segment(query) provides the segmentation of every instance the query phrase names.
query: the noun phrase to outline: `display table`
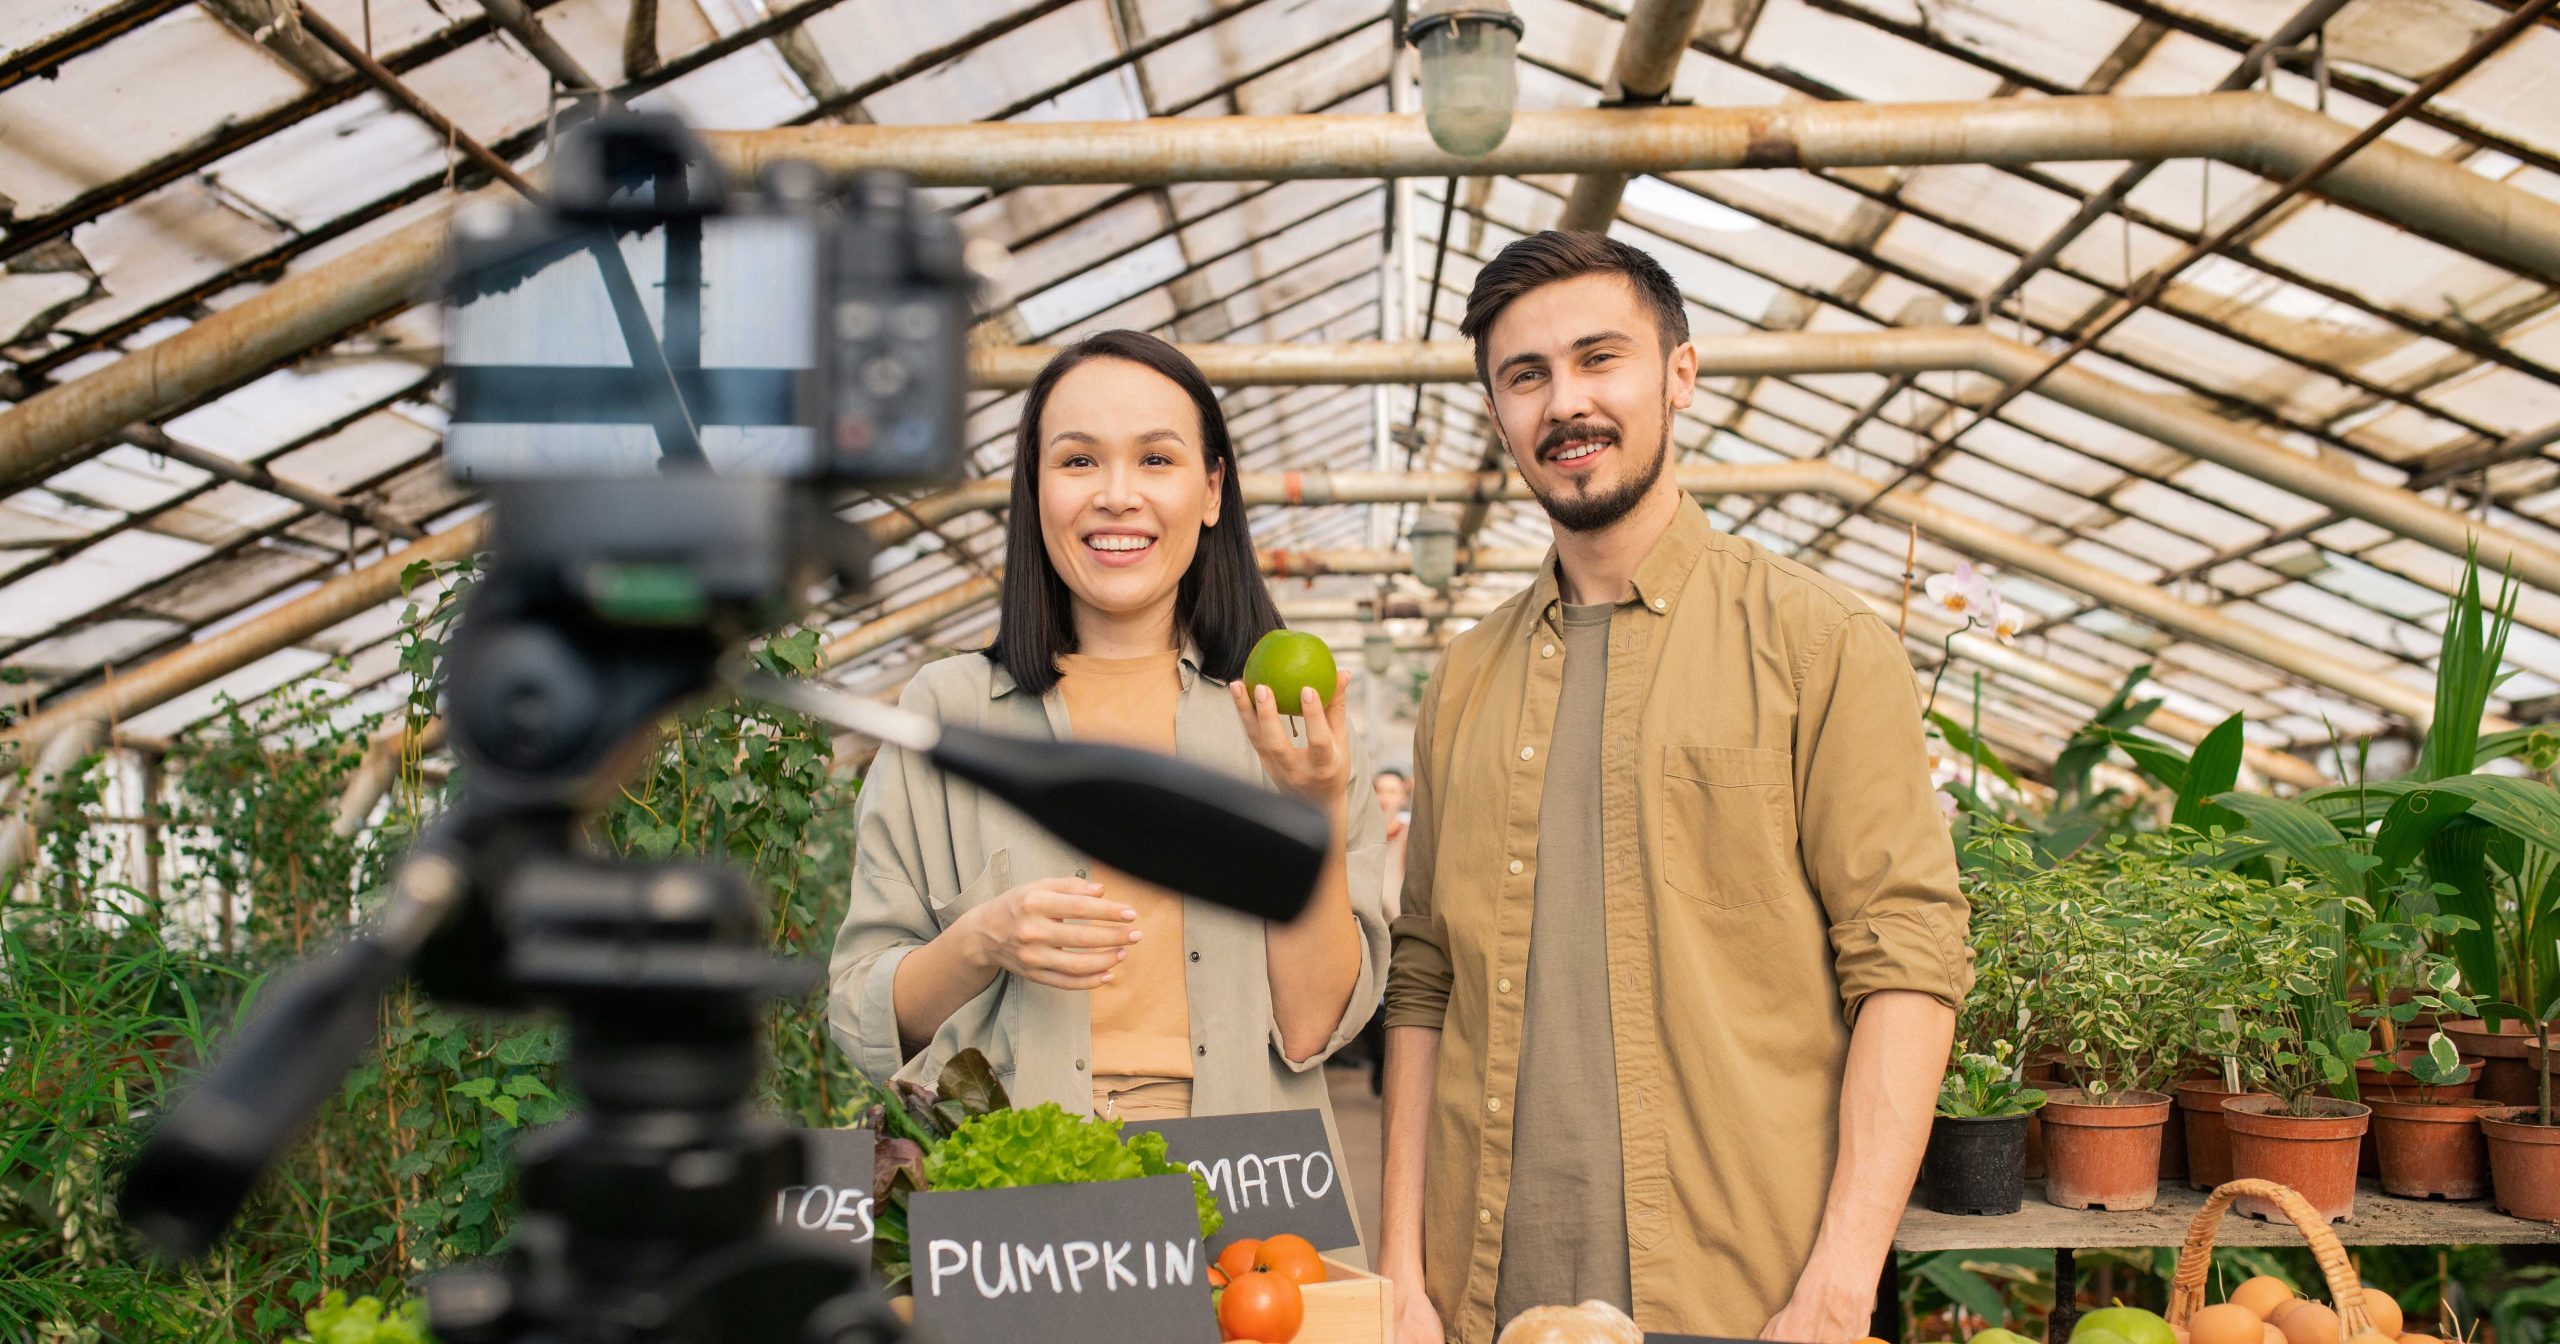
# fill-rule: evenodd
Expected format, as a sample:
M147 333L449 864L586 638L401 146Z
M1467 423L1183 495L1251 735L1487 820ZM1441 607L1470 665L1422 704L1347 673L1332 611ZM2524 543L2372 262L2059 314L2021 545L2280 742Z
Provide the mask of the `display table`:
M1963 1216L1934 1213L1914 1200L1901 1220L1894 1244L1896 1254L1922 1254L1953 1250L2054 1249L2057 1285L2074 1281L2077 1249L2172 1247L2181 1244L2206 1194L2164 1181L2157 1202L2147 1210L2125 1213L2068 1210L2044 1202L2041 1181L2029 1181L2022 1211L2008 1216ZM2360 1185L2354 1219L2333 1225L2339 1240L2348 1246L2560 1244L2560 1225L2516 1219L2500 1214L2485 1200L2452 1203L2391 1198L2369 1179ZM2215 1240L2219 1246L2302 1246L2303 1238L2290 1224L2263 1222L2233 1213L2223 1220ZM1899 1321L1899 1277L1889 1257L1885 1299L1897 1308L1877 1313L1878 1325ZM2066 1305L2056 1310L2057 1337L2066 1335L2075 1313Z

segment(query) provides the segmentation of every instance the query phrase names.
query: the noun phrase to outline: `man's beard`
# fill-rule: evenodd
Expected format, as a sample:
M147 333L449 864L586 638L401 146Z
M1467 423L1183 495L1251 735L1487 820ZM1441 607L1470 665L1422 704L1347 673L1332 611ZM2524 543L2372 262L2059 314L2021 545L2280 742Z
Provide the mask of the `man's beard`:
M1671 420L1667 404L1657 451L1641 471L1604 492L1568 497L1549 493L1530 481L1531 491L1557 528L1584 533L1606 529L1624 518L1656 484L1667 463ZM1591 427L1571 423L1550 432L1535 450L1541 461L1549 450L1574 437L1595 437ZM1612 442L1623 449L1623 438L1612 431L1600 431Z

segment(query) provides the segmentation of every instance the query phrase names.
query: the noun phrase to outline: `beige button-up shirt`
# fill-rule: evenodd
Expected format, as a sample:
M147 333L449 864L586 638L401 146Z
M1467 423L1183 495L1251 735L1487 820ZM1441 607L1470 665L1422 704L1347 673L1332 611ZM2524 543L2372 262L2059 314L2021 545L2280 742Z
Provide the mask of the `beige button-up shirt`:
M1635 1317L1646 1330L1750 1338L1784 1303L1809 1255L1830 1180L1849 1029L1866 994L1915 989L1955 1005L1971 983L1966 914L1948 834L1931 792L1911 668L1895 631L1845 588L1714 528L1685 500L1610 627L1601 778L1608 958L1612 1042L1620 1093L1589 1102L1615 1108L1622 1138ZM1427 1286L1448 1330L1469 1344L1490 1340L1512 1160L1512 1134L1546 750L1562 680L1559 593L1552 555L1535 585L1452 643L1417 720L1414 817L1386 1000L1386 1023L1443 1031L1425 1160L1424 1247Z
M1092 1114L1091 1019L1086 993L1039 985L1006 973L948 1018L924 1051L909 1060L901 1051L891 992L898 963L969 909L1027 881L1089 875L1089 859L976 787L946 777L909 752L883 747L863 781L853 896L830 960L829 1024L834 1038L866 1075L931 1083L951 1054L972 1046L984 1052L1017 1106L1054 1102L1074 1113ZM1365 758L1355 735L1347 857L1350 897L1361 936L1360 973L1344 1016L1321 1053L1293 1064L1284 1057L1272 1007L1262 919L1189 898L1183 910L1184 970L1190 1008L1194 1115L1313 1108L1332 1120L1320 1063L1366 1023L1379 999L1389 941L1380 902L1384 822L1368 793ZM1027 736L1070 736L1063 698L1019 693L1010 675L984 656L966 653L925 666L902 693L901 705L947 724ZM1176 754L1191 763L1270 784L1224 686L1184 657L1175 730Z

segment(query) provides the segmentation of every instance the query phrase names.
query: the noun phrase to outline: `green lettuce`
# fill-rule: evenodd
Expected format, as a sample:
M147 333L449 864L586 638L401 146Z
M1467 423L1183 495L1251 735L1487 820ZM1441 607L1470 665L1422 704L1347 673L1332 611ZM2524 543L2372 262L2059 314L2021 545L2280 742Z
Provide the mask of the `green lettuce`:
M933 1191L975 1190L1141 1178L1182 1173L1192 1180L1201 1237L1213 1237L1224 1220L1204 1178L1168 1158L1162 1134L1144 1131L1123 1140L1120 1121L1070 1115L1053 1102L1029 1109L993 1111L968 1120L940 1143L926 1160L926 1188Z

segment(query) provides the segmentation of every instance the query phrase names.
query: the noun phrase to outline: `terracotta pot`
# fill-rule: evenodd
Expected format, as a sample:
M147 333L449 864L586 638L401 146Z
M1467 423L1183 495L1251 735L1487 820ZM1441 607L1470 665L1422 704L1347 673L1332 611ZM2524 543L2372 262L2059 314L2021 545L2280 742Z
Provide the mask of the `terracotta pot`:
M2392 1056L2401 1067L2388 1075L2372 1067L2369 1062L2360 1062L2355 1069L2360 1098L2368 1104L2379 1101L2414 1102L2431 1098L2442 1101L2468 1100L2476 1096L2482 1072L2482 1060L2466 1057L2463 1061L2471 1067L2472 1075L2461 1083L2442 1086L2429 1091L2415 1082L2405 1066L2426 1054L2423 1048L2403 1048ZM2359 1173L2364 1176L2380 1176L2378 1125L2367 1130L2360 1153Z
M2458 1019L2444 1024L2443 1033L2454 1038L2462 1054L2482 1059L2477 1095L2481 1100L2518 1105L2534 1102L2534 1079L2527 1058L2534 1045L2531 1027L2513 1020L2502 1021L2498 1031L2492 1032L2478 1019Z
M2178 1184L2186 1179L2189 1161L2185 1127L2175 1107L2172 1096L2172 1107L2163 1126L2157 1172L2160 1183L2164 1185Z
M2479 1198L2487 1189L2486 1151L2478 1122L2484 1103L2456 1098L2432 1103L2375 1097L2369 1103L2374 1116L2366 1139L2379 1149L2381 1186L2386 1194L2407 1198L2466 1200Z
M2193 1189L2211 1191L2231 1178L2229 1140L2222 1111L2223 1103L2236 1096L2263 1095L2251 1093L2233 1093L2223 1088L2217 1079L2196 1079L2183 1082L2177 1088L2178 1127L2184 1134L2187 1152L2187 1182Z
M2233 1177L2261 1179L2291 1186L2332 1223L2353 1216L2360 1141L2370 1122L2371 1109L2361 1104L2316 1097L2309 1103L2317 1113L2308 1117L2283 1114L2283 1101L2274 1097L2249 1097L2230 1100L2223 1112L2230 1135ZM2233 1205L2242 1214L2263 1220L2282 1220L2285 1215L2268 1201L2242 1196Z
M2536 1123L2537 1111L2521 1107L2484 1112L2479 1121L2486 1143L2496 1207L2514 1217L2560 1223L2560 1125L2543 1126Z
M2110 1103L2095 1103L2089 1094L2074 1088L2053 1092L2041 1111L2047 1160L2045 1191L2047 1201L2065 1208L2128 1211L2148 1208L2157 1198L2160 1140L2173 1104L2170 1096L2149 1092L2112 1093Z

